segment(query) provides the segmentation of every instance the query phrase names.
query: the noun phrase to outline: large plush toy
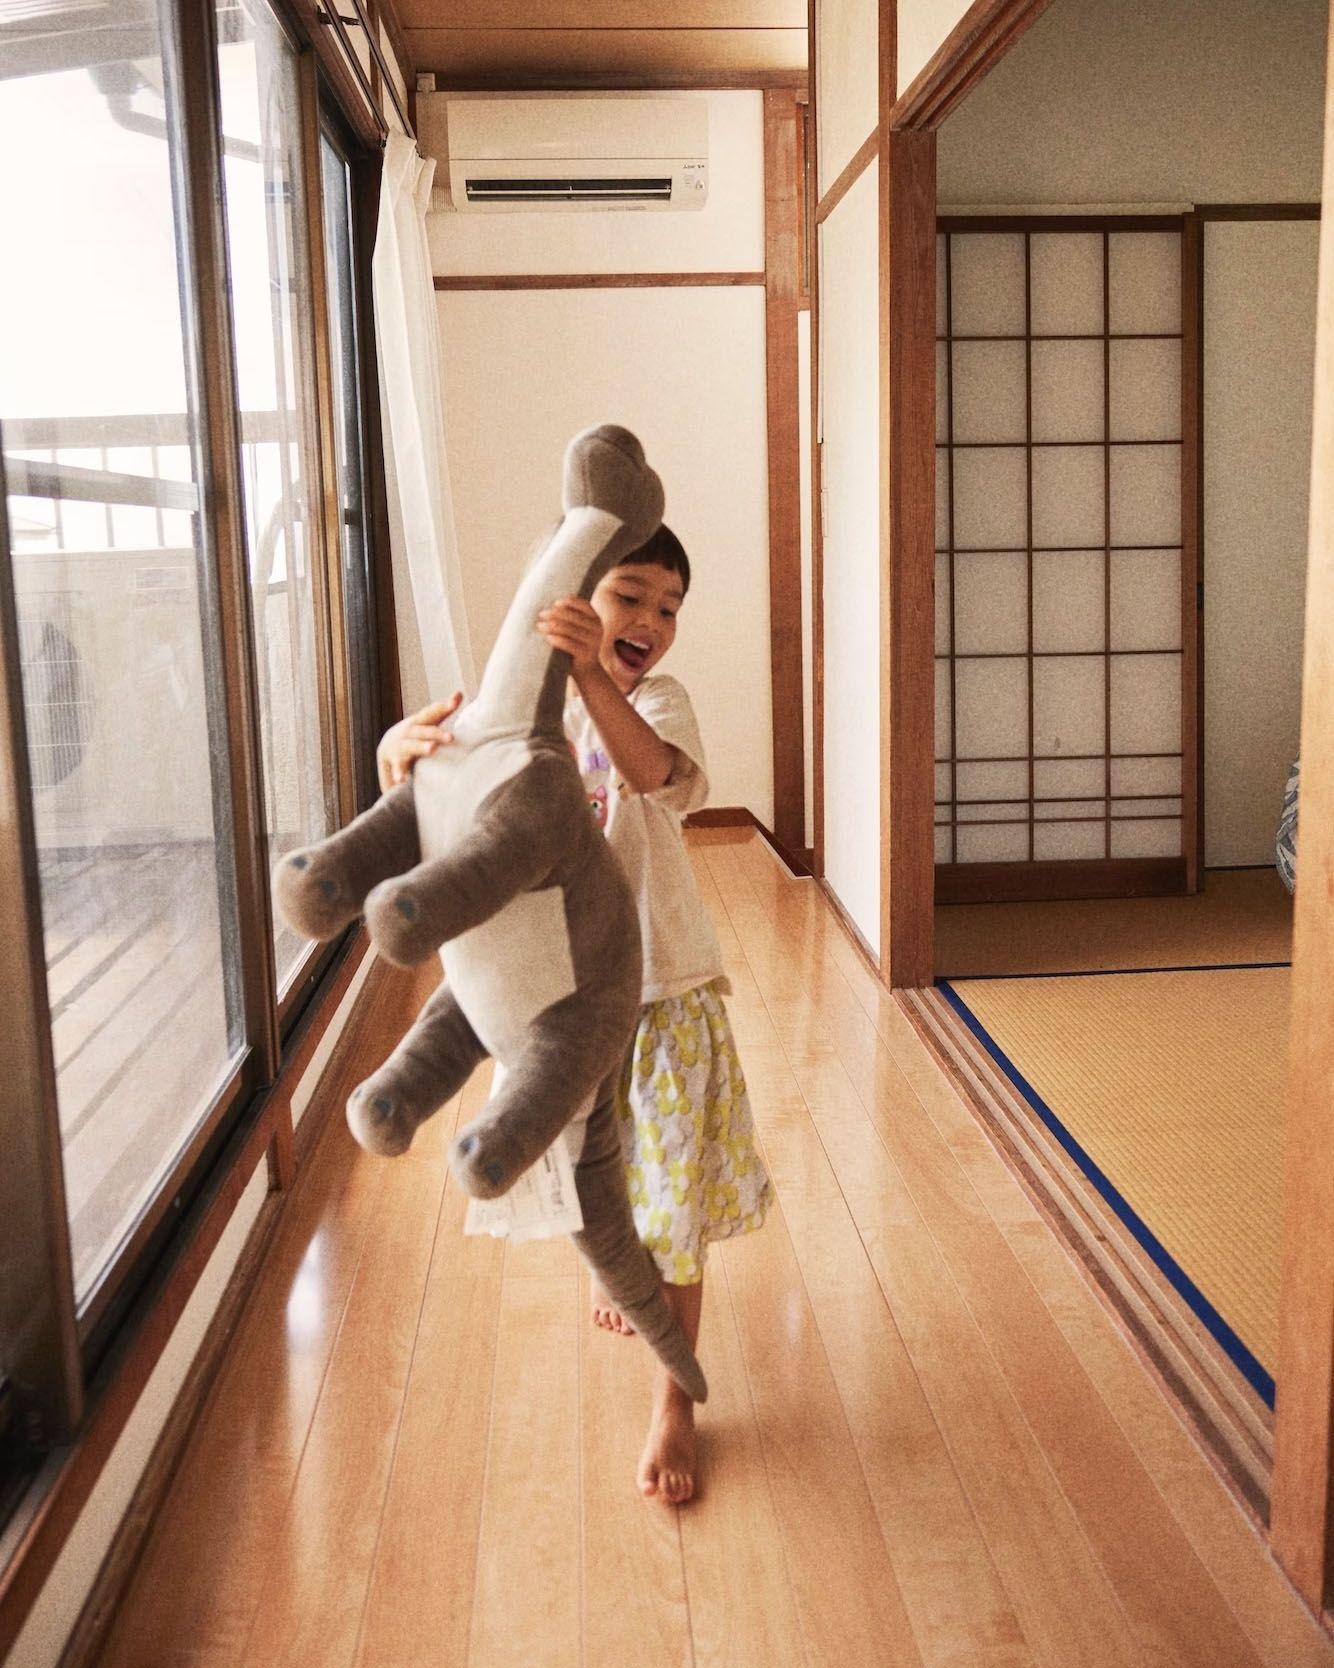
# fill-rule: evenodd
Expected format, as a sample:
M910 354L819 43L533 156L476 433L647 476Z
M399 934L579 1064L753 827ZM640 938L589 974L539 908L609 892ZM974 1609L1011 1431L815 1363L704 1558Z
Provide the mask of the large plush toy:
M397 965L416 965L440 950L446 976L396 1051L348 1100L348 1121L357 1141L376 1154L404 1153L420 1124L449 1100L488 1053L499 1065L491 1101L453 1143L449 1161L463 1188L475 1198L498 1198L568 1127L586 1119L574 1173L584 1226L573 1238L611 1297L693 1400L707 1396L702 1372L665 1299L655 1265L634 1231L612 1094L640 1010L641 952L634 896L590 812L561 721L570 657L550 649L534 628L539 610L566 596L589 597L604 573L653 534L662 519L663 489L633 434L605 425L577 436L565 454L563 519L520 585L474 699L456 716L453 744L418 762L411 782L394 789L338 835L283 859L275 873L275 902L292 927L313 938L330 938L363 911L376 948Z

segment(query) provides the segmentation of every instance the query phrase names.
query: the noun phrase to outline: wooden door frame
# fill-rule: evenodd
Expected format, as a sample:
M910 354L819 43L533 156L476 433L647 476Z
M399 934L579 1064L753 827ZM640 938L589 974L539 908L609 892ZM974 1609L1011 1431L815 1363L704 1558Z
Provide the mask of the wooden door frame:
M882 979L892 987L925 987L933 979L934 405L935 129L1036 19L1051 0L977 0L902 98L893 95L893 51L882 47L879 149L881 168L881 454L882 642ZM1322 224L1303 705L1302 849L1296 908L1280 1320L1281 1332L1270 1523L1273 1549L1309 1605L1319 1612L1334 1598L1334 1209L1334 1149L1328 1134L1334 1115L1334 935L1330 921L1334 884L1334 220ZM1331 0L1326 97L1324 187L1334 194L1334 4ZM896 29L896 0L881 0L881 36Z
M1051 0L976 0L901 98L897 89L897 0L881 0L879 134L880 190L880 265L881 695L881 978L892 989L927 987L934 979L934 705L936 128L1041 15Z
M1330 907L1334 894L1334 263L1333 214L1321 226L1303 690L1301 843L1295 909L1278 1380L1271 1514L1272 1547L1308 1603L1318 1611L1334 1599L1334 1212L1334 1148L1328 1136L1334 1113L1334 937ZM1323 170L1324 196L1334 194L1334 3L1330 15Z

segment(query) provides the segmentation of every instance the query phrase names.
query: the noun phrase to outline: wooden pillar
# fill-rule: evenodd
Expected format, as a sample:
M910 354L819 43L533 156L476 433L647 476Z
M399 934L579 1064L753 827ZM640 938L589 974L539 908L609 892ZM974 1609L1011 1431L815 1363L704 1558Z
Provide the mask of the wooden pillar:
M934 976L933 921L934 863L934 656L936 135L934 129L896 130L891 113L897 100L896 4L882 0L880 11L880 114L879 139L880 251L881 838L881 977L892 988L929 986Z
M1299 823L1284 1209L1284 1229L1271 1533L1274 1550L1309 1603L1319 1610L1331 1597L1334 1532L1334 215L1326 213L1321 228L1302 730L1302 779ZM1324 201L1334 201L1334 78L1327 81L1324 163Z
M791 855L805 847L805 787L802 660L802 604L798 341L797 318L800 285L798 217L797 126L800 116L794 89L777 89L764 92L766 366L769 508L771 666L773 744L774 836Z

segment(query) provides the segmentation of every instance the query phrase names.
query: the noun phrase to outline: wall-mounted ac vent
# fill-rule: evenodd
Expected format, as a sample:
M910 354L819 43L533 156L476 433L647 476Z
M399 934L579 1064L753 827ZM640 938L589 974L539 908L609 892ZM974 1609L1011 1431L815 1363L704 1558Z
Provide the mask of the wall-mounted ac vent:
M708 103L698 98L515 98L503 99L449 99L447 106L450 198L456 210L697 209L707 201Z

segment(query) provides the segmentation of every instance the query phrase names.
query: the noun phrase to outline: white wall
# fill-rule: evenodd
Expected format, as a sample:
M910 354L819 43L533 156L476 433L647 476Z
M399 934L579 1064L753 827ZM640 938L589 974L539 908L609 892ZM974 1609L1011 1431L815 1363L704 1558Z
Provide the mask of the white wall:
M1213 202L1309 201L1320 198L1326 4L1321 0L1058 0L941 128L937 190L942 209L1116 207L1137 211ZM1317 238L1313 225L1274 223L1209 226L1205 246L1205 804L1207 864L1269 863L1283 782L1298 741Z
M772 826L772 715L769 664L768 516L764 293L758 285L451 292L438 295L451 479L475 656L480 664L490 649L531 544L559 513L560 458L570 436L589 423L612 419L636 430L666 485L668 520L691 555L694 580L665 668L685 682L697 707L708 751L713 805L741 805ZM685 94L709 101L710 195L707 209L695 212L434 213L428 229L437 272L455 274L723 271L761 272L764 266L762 100L758 92ZM443 94L417 101L423 139L432 149L441 142Z
M826 880L872 947L878 950L880 934L880 586L878 291L878 163L872 162L820 228L820 384L822 441L824 656L824 852Z
M898 0L897 76L899 93L905 91L967 11L973 0Z
M816 0L818 163L819 193L822 197L879 123L878 0Z
M1213 865L1272 863L1274 836L1288 767L1300 746L1300 673L1305 591L1316 297L1318 223L1210 224L1205 239L1205 748L1206 863Z
M638 434L667 488L666 518L692 557L692 587L679 618L677 641L662 666L685 683L698 712L709 759L712 804L745 806L772 827L772 736L769 643L767 476L763 291L717 287L580 291L454 292L439 295L450 470L475 650L480 662L494 641L534 539L559 516L560 459L569 436L602 419L623 423Z
M941 205L1184 204L1192 202L1314 200L1320 197L1326 9L1322 0L1057 0L942 126L938 144L938 195ZM922 0L911 0L907 10L915 14Z

